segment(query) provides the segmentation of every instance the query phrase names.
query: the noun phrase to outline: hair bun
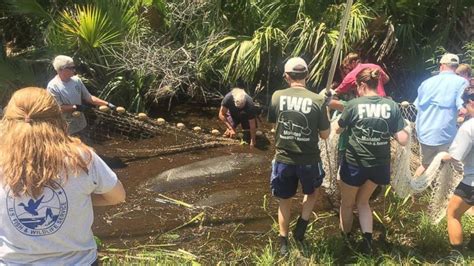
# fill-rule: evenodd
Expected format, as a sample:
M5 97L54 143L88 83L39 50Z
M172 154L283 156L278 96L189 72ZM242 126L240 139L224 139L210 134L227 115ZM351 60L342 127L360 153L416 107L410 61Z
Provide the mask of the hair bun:
M377 69L375 69L371 71L370 74L371 78L375 78L374 79L379 77L379 70Z

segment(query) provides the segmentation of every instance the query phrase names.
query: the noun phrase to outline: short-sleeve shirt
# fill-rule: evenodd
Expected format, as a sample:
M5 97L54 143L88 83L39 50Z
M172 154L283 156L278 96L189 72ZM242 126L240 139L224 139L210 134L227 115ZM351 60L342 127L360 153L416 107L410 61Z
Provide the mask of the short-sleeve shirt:
M304 88L291 87L286 89L276 91L273 95L268 115L269 122L276 123L275 139L276 151L275 160L284 163L292 165L303 165L316 164L321 161L320 156L320 151L318 145L320 131L329 129L330 124L328 119L326 106L323 105L324 101L323 97Z
M386 75L382 68L379 66L375 64L365 63L360 63L351 71L346 75L341 83L335 90L339 93L346 93L350 91L351 89L355 89L356 87L356 78L359 72L366 68L378 69L381 73L382 75ZM378 82L377 89L377 94L380 96L386 96L386 94L384 88L384 78L380 78Z
M39 264L44 265L90 265L97 259L97 248L91 228L94 218L92 205L91 194L102 194L111 190L117 184L117 175L92 151L92 159L88 173L82 172L76 176L70 176L67 180L63 177L57 180L56 187L45 186L43 193L37 199L25 195L15 198L9 188L0 183L0 264L5 263L9 265Z
M59 105L79 105L83 104L83 100L91 102L91 95L80 79L76 76L71 77L70 81L64 82L57 76L49 82L47 86L47 90L53 95ZM63 113L64 116L68 124L68 129L70 134L76 133L82 130L87 126L87 122L85 117L82 112L79 117L73 117L71 113Z
M239 122L242 118L249 119L254 119L256 115L256 111L255 106L252 99L249 95L245 95L245 104L243 108L238 108L235 106L234 99L232 92L230 92L226 94L221 103L221 106L225 107L228 109L231 116L234 120L239 120Z
M452 144L449 149L449 154L455 159L462 162L464 165L464 176L462 182L470 186L474 186L474 118L472 118L462 124L457 133Z
M351 164L366 167L372 167L386 165L390 165L390 139L393 134L398 132L404 128L405 124L398 105L392 100L378 96L364 96L349 101L338 122L339 126L349 131L349 139L346 151L346 161Z
M415 99L414 104L417 109L416 126L417 137L420 143L431 146L437 146L451 143L456 135L457 127L457 118L458 110L461 109L463 101L461 97L468 84L467 80L457 75L452 71L444 71L426 80L419 86L417 98Z

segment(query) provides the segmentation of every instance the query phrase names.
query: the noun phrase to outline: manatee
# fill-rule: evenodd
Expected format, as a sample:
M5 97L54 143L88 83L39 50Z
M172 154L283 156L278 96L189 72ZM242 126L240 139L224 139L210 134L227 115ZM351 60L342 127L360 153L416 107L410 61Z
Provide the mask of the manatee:
M218 180L230 178L238 174L255 165L257 165L265 161L265 158L261 155L242 153L238 153L234 154L212 158L196 162L186 165L168 170L146 181L144 185L145 188L156 192L160 192L171 191L194 185L199 185Z
M220 191L212 194L208 197L199 201L193 204L196 206L207 207L212 207L226 203L230 202L242 196L241 192L237 190L227 190L223 191Z

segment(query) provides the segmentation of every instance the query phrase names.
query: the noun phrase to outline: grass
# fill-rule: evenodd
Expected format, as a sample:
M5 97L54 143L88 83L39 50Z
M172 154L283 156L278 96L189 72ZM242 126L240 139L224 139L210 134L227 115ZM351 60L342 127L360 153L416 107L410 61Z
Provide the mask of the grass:
M290 234L290 253L283 257L279 253L279 244L277 240L278 230L277 220L273 220L270 230L251 245L230 240L239 228L239 224L229 235L229 239L219 237L215 238L208 236L197 245L188 246L188 251L181 249L182 242L164 237L157 239L163 242L172 242L177 244L146 245L136 246L130 249L104 249L101 253L101 260L104 265L132 264L137 265L165 264L180 265L197 265L201 264L234 265L238 264L251 265L305 265L328 264L358 264L362 265L385 264L389 265L408 264L458 263L467 264L474 264L474 251L467 251L457 256L450 255L450 249L447 236L446 223L445 219L436 225L432 224L429 217L422 211L424 202L423 197L416 199L418 204L408 204L411 200L400 199L394 198L388 191L375 202L374 214L377 213L381 218L379 222L374 216L374 255L370 258L359 253L357 242L361 241L361 234L356 232L356 243L348 247L339 232L336 213L317 213L308 227L305 244L301 245L294 242ZM463 218L463 227L465 234L465 242L469 241L469 234L474 228L474 218L466 214ZM270 215L271 211L268 207L268 199L264 198L262 210ZM353 228L359 228L358 223L355 219ZM291 228L296 224L292 221Z

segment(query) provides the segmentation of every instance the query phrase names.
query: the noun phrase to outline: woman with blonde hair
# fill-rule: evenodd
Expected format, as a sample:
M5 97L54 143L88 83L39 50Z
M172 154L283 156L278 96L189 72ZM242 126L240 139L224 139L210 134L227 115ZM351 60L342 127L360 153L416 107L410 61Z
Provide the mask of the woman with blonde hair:
M29 87L15 92L4 111L4 116L0 125L0 225L0 262L8 264L35 264L92 265L97 264L97 248L91 229L94 216L92 206L101 206L117 204L125 200L125 192L121 183L109 167L89 148L78 139L68 135L66 121L62 118L60 108L53 97L44 89Z
M406 145L409 137L402 115L397 103L389 99L380 96L377 92L377 87L381 73L379 69L365 68L360 71L356 77L357 92L361 96L348 102L338 122L337 134L347 129L349 136L345 156L342 160L340 168L340 175L341 179L340 186L341 195L340 216L340 225L344 236L350 239L353 220L353 208L358 207L359 220L363 235L362 252L366 254L372 254L372 239L373 221L372 212L368 201L378 185L388 185L390 181L390 140L392 136L402 145Z

